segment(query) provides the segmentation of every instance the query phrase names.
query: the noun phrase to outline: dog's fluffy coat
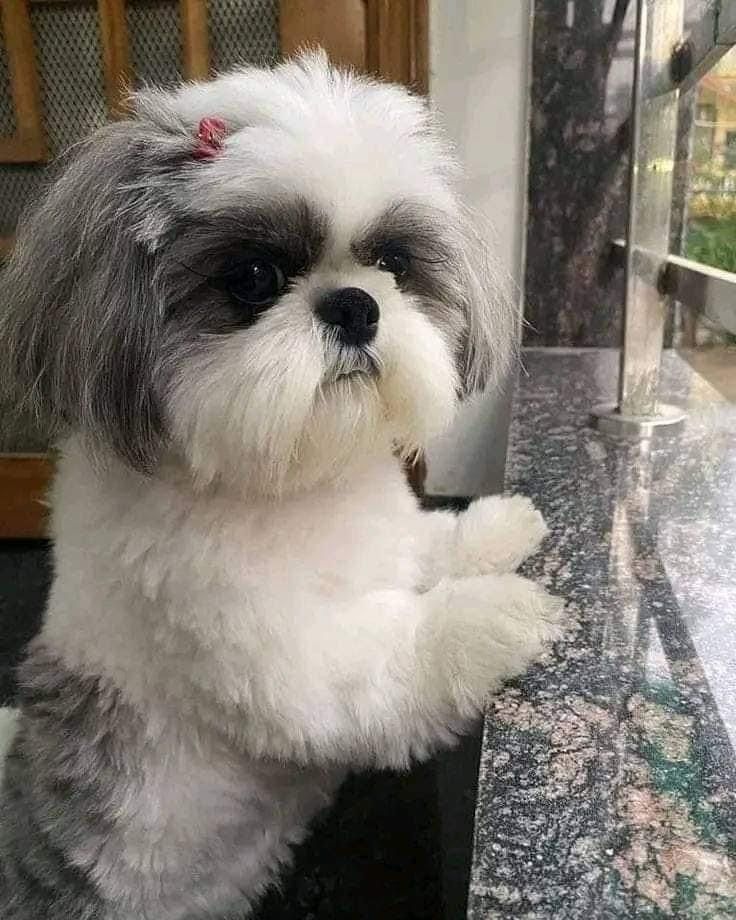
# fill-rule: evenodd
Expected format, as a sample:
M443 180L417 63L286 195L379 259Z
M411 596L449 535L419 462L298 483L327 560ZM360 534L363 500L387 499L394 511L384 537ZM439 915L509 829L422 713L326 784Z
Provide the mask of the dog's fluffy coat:
M484 498L462 515L421 512L409 491L394 452L417 449L451 420L458 397L503 370L513 334L512 315L496 292L483 249L452 189L453 162L424 104L401 89L334 71L319 54L266 71L251 68L169 94L148 91L136 99L133 116L91 137L24 225L4 281L0 329L17 398L57 431L61 450L52 502L56 573L43 629L21 671L22 705L18 733L6 763L0 822L0 915L6 920L194 920L235 915L252 906L350 767L401 767L454 740L502 678L522 671L556 633L559 604L513 571L544 537L544 523L525 498ZM376 337L362 348L345 347L314 315L319 298L347 286L367 292L381 308ZM253 245L281 263L289 283L269 307L253 316L217 280ZM198 122L209 115L224 119L229 131L221 152L203 162L192 155ZM400 276L381 269L383 254L400 251L408 269Z

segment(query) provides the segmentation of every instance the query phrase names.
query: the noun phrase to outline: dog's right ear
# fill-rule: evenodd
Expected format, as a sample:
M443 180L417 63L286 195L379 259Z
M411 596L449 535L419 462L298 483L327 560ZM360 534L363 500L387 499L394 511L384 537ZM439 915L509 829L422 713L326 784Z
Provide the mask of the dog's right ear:
M12 254L0 280L0 338L2 381L7 401L23 413L31 412L44 430L52 434L69 427L83 430L93 443L106 443L137 468L150 467L163 435L154 382L163 305L156 287L155 252L171 216L166 191L193 160L198 139L184 125L138 118L109 124L76 148L60 177L21 222Z

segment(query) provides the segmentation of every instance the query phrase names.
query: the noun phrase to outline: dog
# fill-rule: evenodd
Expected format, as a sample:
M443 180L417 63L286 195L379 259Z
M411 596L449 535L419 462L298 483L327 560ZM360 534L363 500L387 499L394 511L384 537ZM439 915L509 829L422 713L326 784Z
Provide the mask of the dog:
M268 69L248 68L170 91L147 90L133 98L130 116L104 127L71 153L71 161L22 225L2 283L0 338L15 400L54 433L59 455L50 503L55 575L42 628L19 671L20 713L5 767L0 809L0 914L4 920L188 920L248 914L350 769L402 768L455 741L481 713L488 693L526 668L560 632L561 602L514 571L545 537L545 523L526 497L487 497L460 514L422 511L407 485L400 462L449 425L460 399L501 377L512 359L516 323L473 220L459 202L454 157L426 103L402 88L336 69L318 52Z

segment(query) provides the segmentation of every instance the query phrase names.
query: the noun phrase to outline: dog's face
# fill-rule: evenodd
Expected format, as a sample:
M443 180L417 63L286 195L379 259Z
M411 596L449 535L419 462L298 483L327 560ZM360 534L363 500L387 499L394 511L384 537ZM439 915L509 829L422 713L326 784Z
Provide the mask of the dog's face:
M169 94L148 92L137 99L134 118L105 128L88 142L22 230L3 288L9 307L0 323L11 352L11 365L31 404L48 420L82 429L94 443L109 445L136 467L151 469L165 454L183 461L200 483L224 478L273 495L339 475L351 458L392 441L407 451L420 446L451 419L459 393L477 388L502 367L513 332L511 314L451 187L453 165L423 103L402 90L333 71L319 55L266 71L249 69Z

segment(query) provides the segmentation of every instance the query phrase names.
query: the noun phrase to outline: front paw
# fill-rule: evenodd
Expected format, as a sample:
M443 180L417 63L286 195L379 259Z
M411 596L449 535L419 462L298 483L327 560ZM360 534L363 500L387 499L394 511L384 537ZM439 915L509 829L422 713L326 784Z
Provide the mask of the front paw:
M514 572L522 562L536 551L547 534L548 530L543 518L526 496L517 495L513 496L493 496L482 498L473 503L458 519L453 569L453 575L462 576Z
M523 673L532 661L540 657L547 646L562 636L563 600L550 595L540 586L529 580L512 574L466 578L438 586L443 591L446 608L431 618L435 660L449 686L459 713L465 717L481 711L488 693L498 689L502 681Z

